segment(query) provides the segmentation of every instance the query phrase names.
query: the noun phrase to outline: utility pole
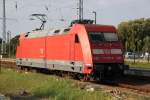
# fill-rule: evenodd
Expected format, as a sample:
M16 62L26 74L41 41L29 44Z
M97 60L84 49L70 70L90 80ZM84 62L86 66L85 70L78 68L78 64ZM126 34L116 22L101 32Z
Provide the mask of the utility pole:
M79 9L78 7L79 11L79 20L83 20L83 0L79 0Z
M8 50L9 48L8 52L8 56L10 59L11 55L10 53L11 41L11 32L9 30L7 33L7 42L9 46Z
M3 28L2 39L1 51L1 55L4 55L2 54L6 53L6 49L5 45L6 39L6 13L5 0L3 0L3 24L2 22L3 26L2 24Z
M2 2L3 6L2 5L3 9L3 21L2 25L3 27L2 40L1 49L0 62L0 73L1 71L1 66L2 68L1 64L2 62L1 61L4 53L7 53L5 52L5 48L6 34L6 17L5 4L5 0L3 0L3 4Z
M93 11L94 15L94 20L96 25L97 15L96 11Z

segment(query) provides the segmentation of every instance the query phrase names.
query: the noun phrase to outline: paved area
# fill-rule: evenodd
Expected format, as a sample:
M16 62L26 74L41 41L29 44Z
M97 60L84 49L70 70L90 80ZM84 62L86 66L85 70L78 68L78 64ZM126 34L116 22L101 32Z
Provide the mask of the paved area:
M150 77L150 69L146 69L134 68L130 68L129 70L125 70L125 74L129 75L133 75L140 76Z
M139 62L146 63L148 62L148 60L144 59L135 59L135 62ZM125 61L134 62L134 59L125 59ZM150 62L150 61L149 61L149 62Z

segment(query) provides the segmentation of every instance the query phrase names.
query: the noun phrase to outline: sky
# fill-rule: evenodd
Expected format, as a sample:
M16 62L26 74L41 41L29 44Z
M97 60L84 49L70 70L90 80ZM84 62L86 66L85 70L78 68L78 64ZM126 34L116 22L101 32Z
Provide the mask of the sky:
M62 27L66 27L69 26L71 21L75 19L77 19L77 9L78 1L80 0L6 0L6 12L7 22L6 26L8 31L12 32L12 36L14 36L20 34L20 32L29 32L40 26L40 21L38 20L30 20L31 16L31 14L35 14L39 13L47 15L47 19L46 28ZM132 20L140 18L149 18L150 16L150 0L84 0L84 18L89 19L94 19L94 14L91 12L96 11L97 13L97 23L100 24L104 24L113 25L117 27L117 25L121 22ZM0 18L3 18L2 17L2 0L0 0ZM2 20L0 19L0 33L2 33ZM60 21L60 19L64 19L64 21ZM16 3L17 5L17 10L16 7Z

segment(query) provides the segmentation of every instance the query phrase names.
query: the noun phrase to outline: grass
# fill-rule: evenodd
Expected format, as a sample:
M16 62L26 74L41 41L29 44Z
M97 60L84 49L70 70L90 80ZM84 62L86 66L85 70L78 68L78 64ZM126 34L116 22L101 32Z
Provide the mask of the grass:
M129 91L127 92L121 92L120 97L121 95L122 99L115 99L113 95L109 92L105 92L103 91L107 91L107 89L100 89L100 91L88 92L84 89L81 89L81 88L77 82L77 81L66 78L62 78L55 76L51 75L47 75L36 73L26 73L22 72L22 73L15 71L17 70L7 69L2 69L2 71L0 74L0 93L1 93L9 97L14 100L124 100L123 98L127 98L125 100L150 100L150 97L147 97L131 93ZM21 91L25 91L29 94L27 96L23 96L19 93L23 92Z
M128 67L135 68L148 69L150 69L150 63L142 62L138 62L136 61L135 63L132 61L133 62L129 61L124 62L130 66Z
M2 71L0 74L0 93L7 95L13 98L21 98L21 100L24 99L33 99L31 100L38 99L43 99L43 98L51 100L110 100L112 99L110 96L99 91L89 92L86 91L81 89L74 84L76 84L75 81L50 75L46 75L34 73L26 73L28 74L16 72L15 70L9 69L2 69ZM25 97L21 97L20 94L21 91L27 91L30 95Z

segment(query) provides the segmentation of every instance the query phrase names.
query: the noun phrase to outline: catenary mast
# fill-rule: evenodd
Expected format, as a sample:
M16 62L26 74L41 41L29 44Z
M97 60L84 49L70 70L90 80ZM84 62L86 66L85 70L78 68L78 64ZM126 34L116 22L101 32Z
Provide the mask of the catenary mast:
M6 52L5 44L6 42L6 13L5 0L3 0L3 4L2 2L3 6L2 5L3 9L3 21L2 25L3 27L2 40L1 50L1 54L5 54Z
M79 20L83 20L83 0L79 0L79 9L78 7L79 11Z

